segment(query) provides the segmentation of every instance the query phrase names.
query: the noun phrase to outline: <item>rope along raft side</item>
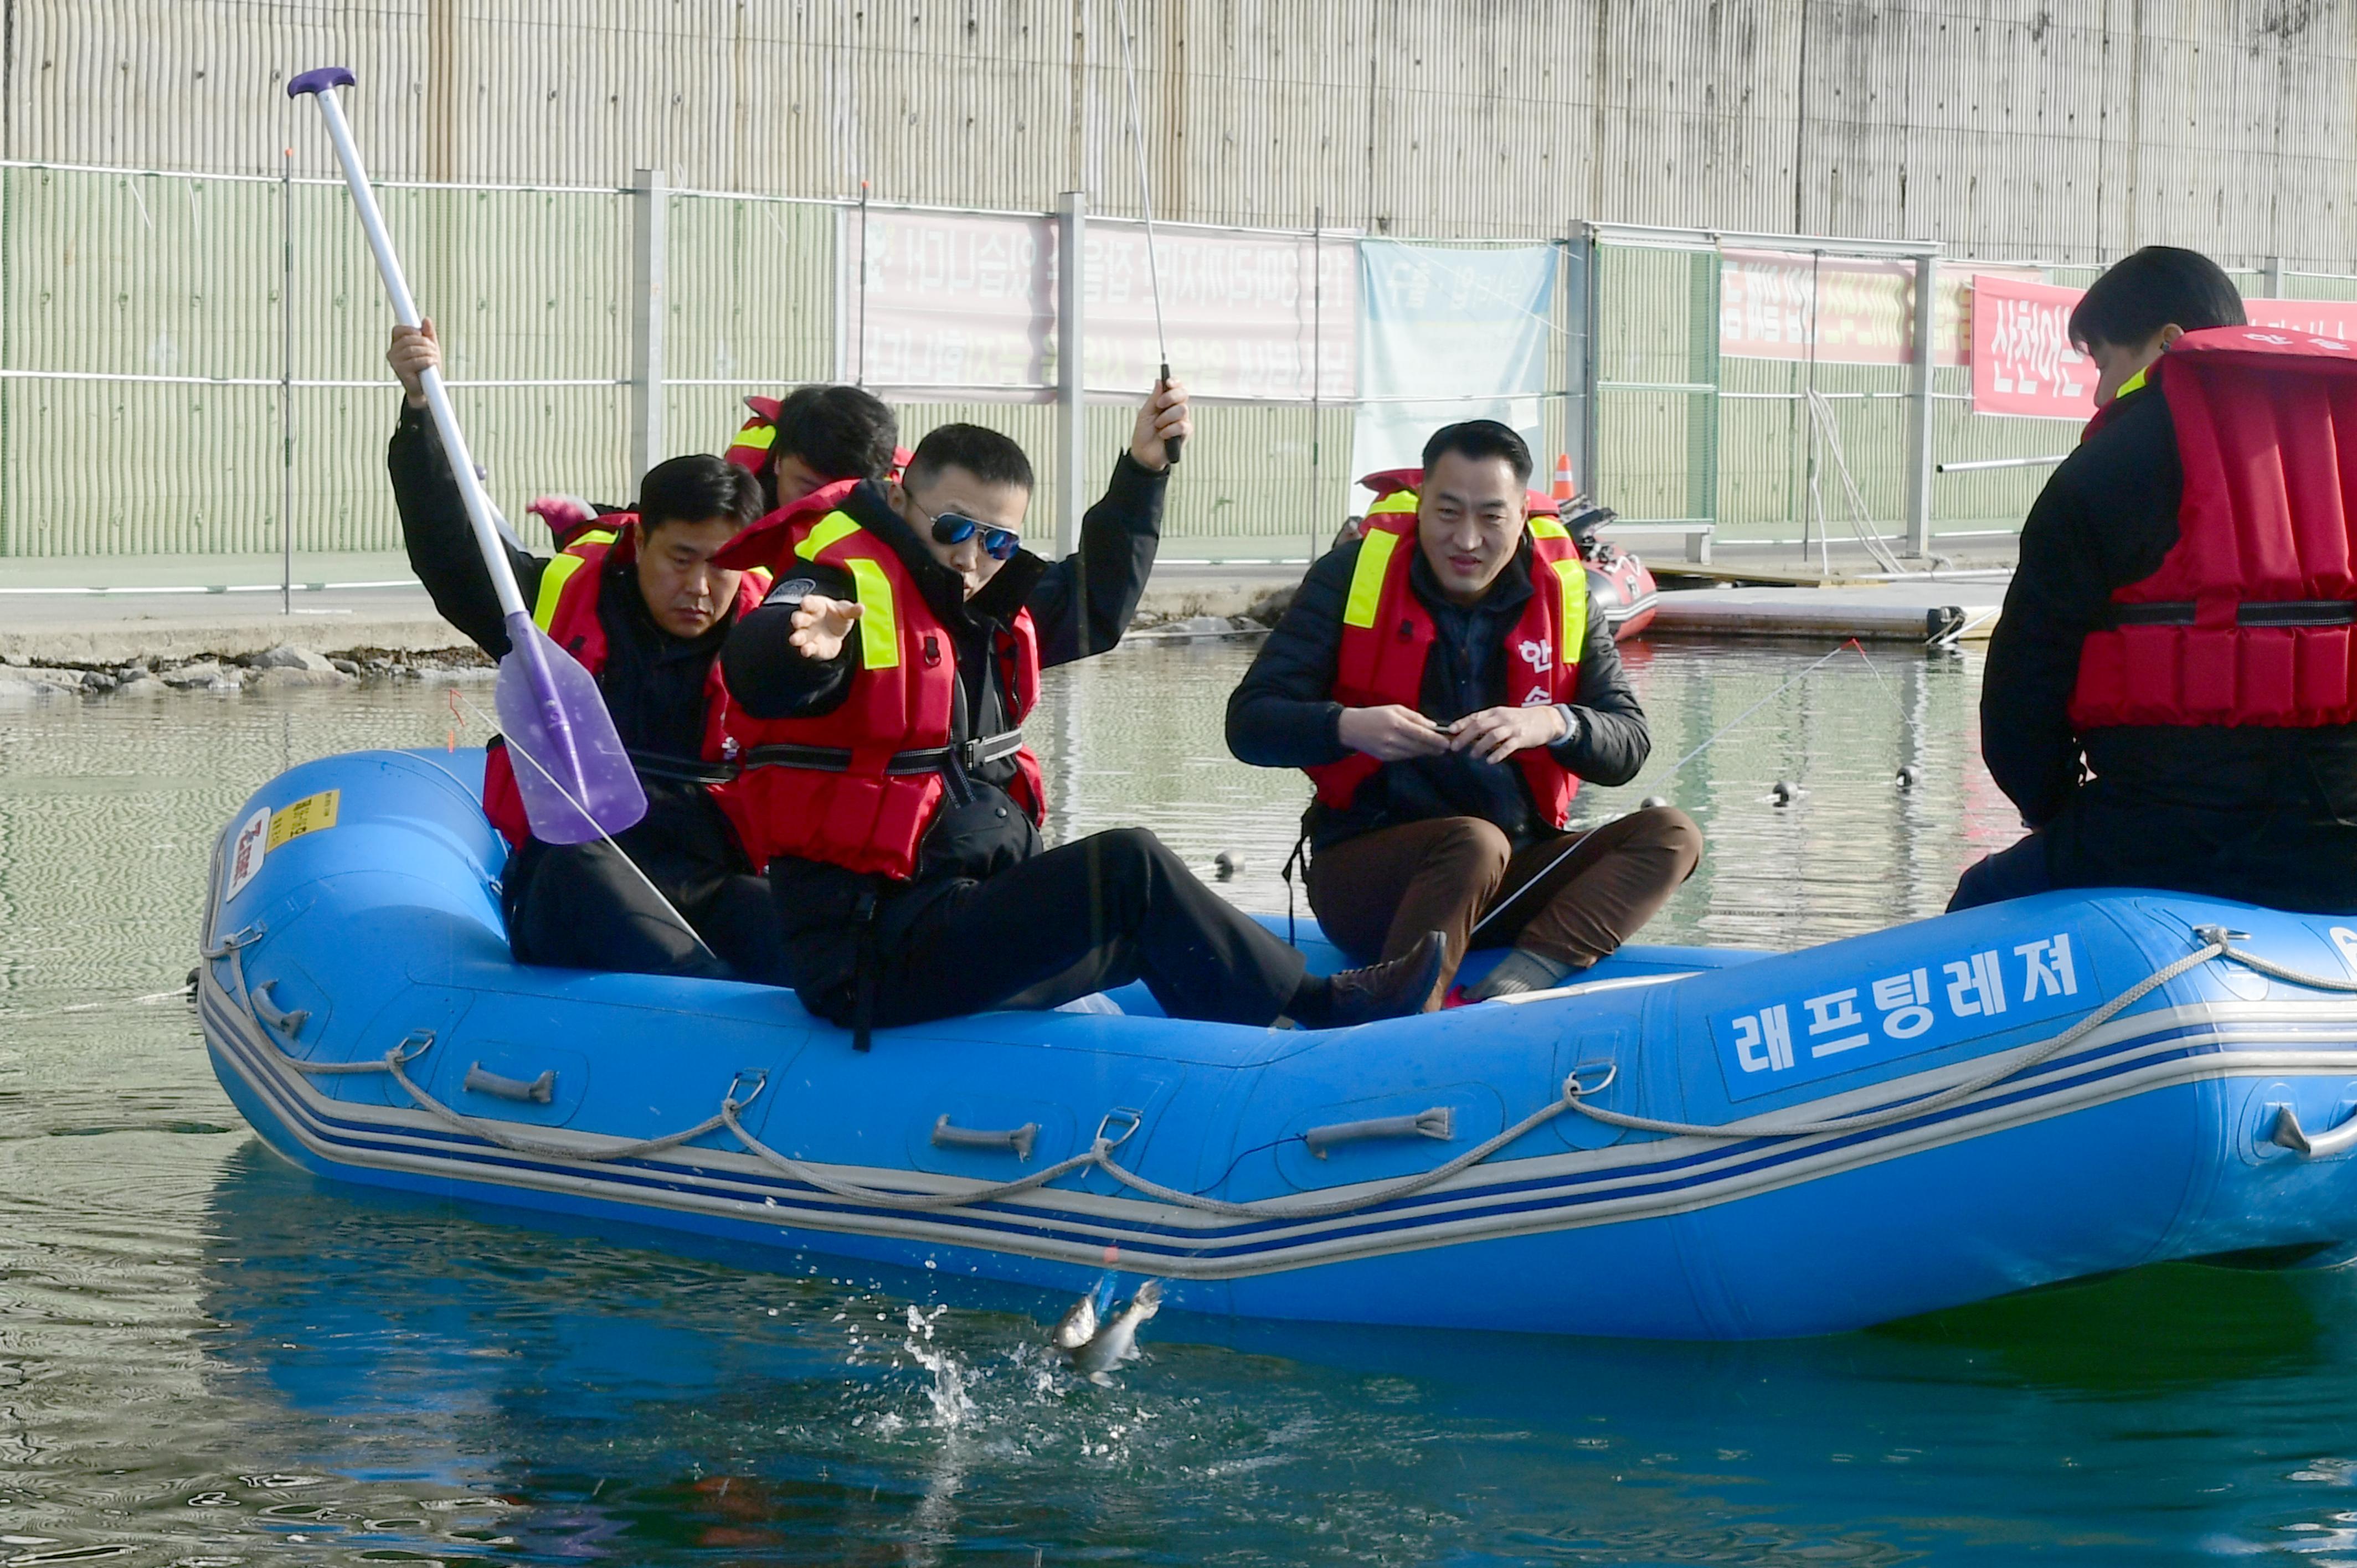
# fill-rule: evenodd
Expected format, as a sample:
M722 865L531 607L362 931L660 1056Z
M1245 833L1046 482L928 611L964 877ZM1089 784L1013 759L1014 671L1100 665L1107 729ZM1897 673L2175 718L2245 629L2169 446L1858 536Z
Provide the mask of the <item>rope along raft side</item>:
M1561 1096L1459 1155L1428 1171L1359 1190L1347 1197L1297 1197L1236 1202L1176 1189L1129 1170L1114 1156L1142 1124L1138 1113L1119 1109L1105 1114L1088 1149L1018 1179L938 1193L886 1189L844 1179L770 1148L744 1126L738 1116L766 1088L766 1073L737 1074L715 1114L684 1130L649 1139L585 1148L534 1139L452 1110L414 1081L404 1069L435 1043L432 1031L413 1031L379 1059L337 1063L307 1063L288 1054L256 1013L244 978L241 950L263 935L259 924L227 938L203 956L229 964L233 1001L288 1066L310 1076L386 1073L423 1112L457 1131L524 1155L603 1164L662 1154L725 1128L748 1156L791 1178L845 1200L900 1211L940 1211L979 1207L1019 1197L1076 1173L1097 1169L1123 1187L1153 1200L1226 1218L1275 1220L1318 1219L1369 1209L1417 1195L1480 1164L1563 1114L1574 1112L1616 1128L1657 1134L1725 1140L1801 1138L1872 1130L1913 1119L1963 1102L2061 1055L2153 991L2212 960L2225 959L2290 983L2337 993L2357 993L2357 981L2310 974L2274 963L2232 945L2240 933L2212 925L2195 928L2201 949L2154 972L2066 1030L2023 1055L1949 1088L1895 1105L1844 1117L1800 1122L1759 1118L1717 1124L1689 1123L1626 1114L1588 1103L1617 1079L1617 1067L1609 1067L1594 1085L1582 1084L1578 1069L1566 1079ZM2279 1126L2278 1142L2305 1150L2295 1127L2287 1134ZM749 1076L754 1087L740 1098L737 1090ZM1127 1122L1117 1136L1108 1134L1115 1121Z

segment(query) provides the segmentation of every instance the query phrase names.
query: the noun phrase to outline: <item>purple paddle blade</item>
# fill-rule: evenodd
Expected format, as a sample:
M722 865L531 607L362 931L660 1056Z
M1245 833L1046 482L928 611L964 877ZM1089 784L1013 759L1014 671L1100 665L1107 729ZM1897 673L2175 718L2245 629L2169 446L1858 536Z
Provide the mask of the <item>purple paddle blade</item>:
M521 613L505 620L512 649L500 663L494 703L533 836L552 844L576 844L619 832L640 821L648 808L645 795L592 675Z

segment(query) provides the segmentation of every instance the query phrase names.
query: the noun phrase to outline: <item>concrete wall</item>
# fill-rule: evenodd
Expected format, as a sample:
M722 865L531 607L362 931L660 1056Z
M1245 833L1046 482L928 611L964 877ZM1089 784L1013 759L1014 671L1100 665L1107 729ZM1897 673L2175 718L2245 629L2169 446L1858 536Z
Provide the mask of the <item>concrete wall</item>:
M2295 267L2349 272L2357 262L2356 5L2341 0L1129 0L1156 194L1167 217L1257 223L1353 225L1405 235L1556 234L1573 219L1943 240L1954 253L2093 262L2159 240L2198 246L2234 263L2280 254ZM880 198L1039 209L1077 186L1102 209L1135 211L1138 199L1113 0L0 0L0 149L7 157L270 174L291 140L306 170L324 169L317 135L301 134L278 87L289 70L339 60L361 75L355 116L384 177L619 186L637 166L663 166L681 186L822 196L854 194L865 178Z

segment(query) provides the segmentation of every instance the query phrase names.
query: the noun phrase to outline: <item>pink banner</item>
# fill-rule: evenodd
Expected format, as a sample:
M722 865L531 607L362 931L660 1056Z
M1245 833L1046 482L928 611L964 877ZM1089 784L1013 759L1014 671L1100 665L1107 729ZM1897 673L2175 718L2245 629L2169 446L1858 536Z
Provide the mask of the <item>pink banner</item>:
M1972 385L1974 413L2072 419L2083 423L2093 415L2096 367L2070 343L2067 326L2070 314L2085 291L1985 273L1975 276L1971 317Z
M872 211L863 224L856 211L845 216L842 375L889 394L1049 402L1056 395L1058 225L1053 220ZM1157 231L1155 246L1172 370L1200 400L1308 403L1314 396L1346 402L1357 392L1358 270L1352 240L1190 229ZM1118 220L1092 220L1085 231L1085 384L1093 394L1141 396L1154 380L1161 359L1142 227Z
M1157 227L1153 242L1173 372L1200 399L1308 403L1313 390L1325 401L1349 401L1357 391L1358 263L1353 239L1333 236L1316 245L1308 236ZM1091 219L1086 227L1086 385L1092 391L1143 394L1156 377L1159 359L1144 228L1129 221Z
M891 395L936 389L945 396L1052 400L1056 240L1051 220L920 212L846 211L844 218L845 285L839 307L844 351L838 374Z
M1721 253L1720 351L1724 356L1792 360L1809 359L1812 325L1816 335L1815 358L1825 362L1897 364L1911 361L1914 266L1907 262L1813 256L1803 252L1727 251Z
M1792 360L1809 359L1809 333L1813 314L1817 330L1816 357L1823 362L1901 364L1912 362L1915 263L1905 261L1818 257L1802 252L1728 251L1722 252L1720 351L1724 356ZM1970 293L1973 270L1943 263L1938 271L1933 304L1933 363L1940 366L1964 365L1970 358ZM2035 281L2034 270L1996 268L1997 274Z

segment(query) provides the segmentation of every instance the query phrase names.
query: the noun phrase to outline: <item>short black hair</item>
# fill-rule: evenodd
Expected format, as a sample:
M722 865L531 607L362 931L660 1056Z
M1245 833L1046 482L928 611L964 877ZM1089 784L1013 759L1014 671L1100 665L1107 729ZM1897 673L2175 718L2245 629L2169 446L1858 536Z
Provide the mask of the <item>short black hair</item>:
M1036 487L1032 467L1018 444L1002 433L971 424L949 424L935 428L918 445L903 480L911 488L925 485L942 469L955 466L986 483L1012 485L1029 492Z
M1421 463L1427 475L1441 456L1451 452L1475 459L1504 458L1512 468L1518 484L1527 487L1534 467L1528 446L1514 430L1494 420L1478 419L1448 425L1436 432L1425 445Z
M697 454L673 457L647 471L640 482L636 509L643 534L650 534L667 522L680 521L699 522L720 517L731 521L740 529L757 520L766 510L761 488L751 473L717 456Z
M2147 343L2165 327L2173 324L2186 330L2248 324L2242 296L2223 270L2200 252L2155 244L2138 250L2106 270L2087 290L2069 317L2068 331L2072 343L2084 349L2103 345L2133 349Z
M885 479L893 467L899 438L897 419L888 403L860 387L838 384L800 387L781 401L775 424L776 434L761 474L772 492L776 462L791 455L825 479Z

